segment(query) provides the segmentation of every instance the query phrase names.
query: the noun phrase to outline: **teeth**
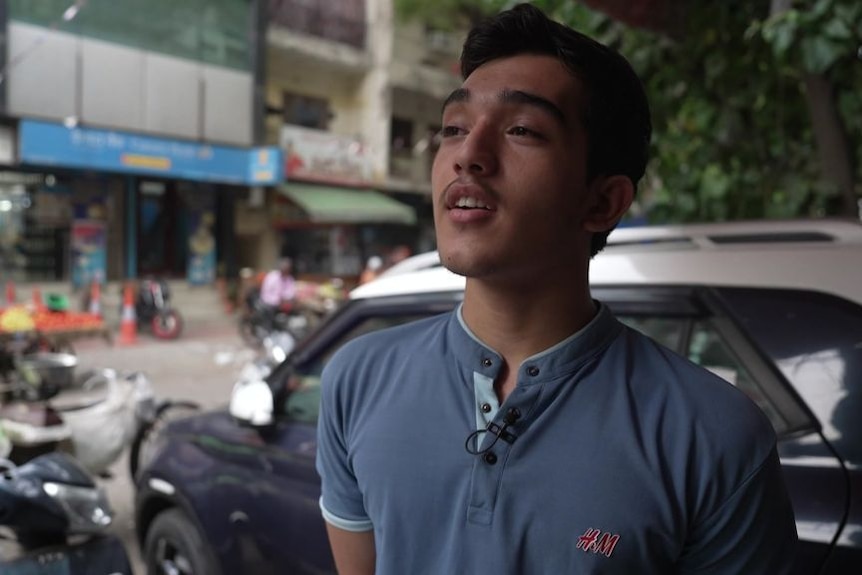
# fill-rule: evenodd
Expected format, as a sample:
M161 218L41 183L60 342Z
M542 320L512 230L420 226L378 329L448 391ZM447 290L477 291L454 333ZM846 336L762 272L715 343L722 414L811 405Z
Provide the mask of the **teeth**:
M473 197L460 197L456 204L456 207L461 208L475 208L488 209L487 205Z

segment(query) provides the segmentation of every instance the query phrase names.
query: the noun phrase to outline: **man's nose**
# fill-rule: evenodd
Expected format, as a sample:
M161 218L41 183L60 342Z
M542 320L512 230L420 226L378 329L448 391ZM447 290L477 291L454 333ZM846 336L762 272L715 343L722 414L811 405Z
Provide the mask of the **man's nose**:
M454 167L457 174L466 173L476 175L487 176L493 174L498 168L497 146L494 127L485 123L480 123L473 126L470 131L463 139L454 158Z

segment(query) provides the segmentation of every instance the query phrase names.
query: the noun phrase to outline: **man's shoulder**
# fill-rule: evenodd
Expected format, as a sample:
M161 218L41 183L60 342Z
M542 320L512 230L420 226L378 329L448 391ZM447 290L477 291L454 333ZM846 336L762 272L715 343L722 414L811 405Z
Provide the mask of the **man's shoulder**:
M334 372L347 368L354 370L362 366L381 366L391 363L392 358L407 358L413 360L418 360L428 356L433 351L435 342L439 342L451 315L449 312L377 330L359 336L343 345L332 357L327 364L327 371Z
M676 417L693 422L701 429L715 432L715 436L732 444L736 441L749 442L756 437L767 443L774 441L774 431L768 419L761 409L746 392L714 372L659 344L643 334L630 330L629 339L635 368L633 384L646 396L653 397L657 395L663 399L662 404Z

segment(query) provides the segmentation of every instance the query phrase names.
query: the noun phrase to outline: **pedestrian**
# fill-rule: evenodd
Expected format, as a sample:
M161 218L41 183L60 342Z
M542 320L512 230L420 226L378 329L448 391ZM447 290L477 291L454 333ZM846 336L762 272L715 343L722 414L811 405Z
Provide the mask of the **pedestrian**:
M471 30L461 56L462 85L444 101L441 144L431 172L437 246L444 266L467 277L463 303L454 312L362 336L343 346L323 372L317 467L322 479L321 506L340 574L639 574L784 574L790 571L797 538L791 505L783 480L773 428L757 406L732 385L618 322L606 306L590 297L588 265L631 204L646 165L651 126L644 88L626 60L611 49L551 20L535 7L520 4Z
M296 297L297 291L295 279L292 274L292 259L285 257L279 260L276 268L272 270L265 275L261 285L260 296L261 301L267 306L275 310L286 304L291 305Z
M378 277L383 270L383 259L379 256L375 255L368 258L366 265L360 275L358 283L361 285L372 281Z

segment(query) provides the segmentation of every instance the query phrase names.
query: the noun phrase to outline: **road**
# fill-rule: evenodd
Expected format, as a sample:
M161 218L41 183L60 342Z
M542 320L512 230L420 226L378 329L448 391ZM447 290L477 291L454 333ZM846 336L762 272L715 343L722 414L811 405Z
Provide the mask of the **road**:
M100 340L87 340L76 344L80 370L98 367L106 367L121 370L143 371L150 379L158 397L193 400L206 407L216 407L227 403L234 382L243 364L253 357L253 353L243 345L237 334L234 321L229 317L223 317L188 326L180 339L173 341L157 341L147 334L139 334L135 344L125 346L115 345L111 346ZM132 558L135 575L146 575L134 533L133 506L134 491L129 477L127 458L125 454L112 469L112 477L101 481L107 492L116 514L111 529L124 540Z

